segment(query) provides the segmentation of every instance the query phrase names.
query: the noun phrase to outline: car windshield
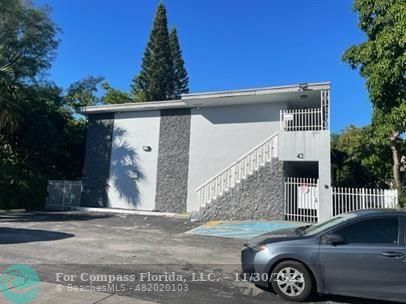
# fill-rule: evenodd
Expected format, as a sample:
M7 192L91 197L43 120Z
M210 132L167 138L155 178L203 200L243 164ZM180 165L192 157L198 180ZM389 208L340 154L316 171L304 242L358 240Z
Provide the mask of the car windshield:
M348 214L344 214L338 215L332 218L317 224L312 225L307 227L303 230L303 234L306 235L313 235L323 231L324 230L355 217L356 217L356 214L352 213L346 213Z

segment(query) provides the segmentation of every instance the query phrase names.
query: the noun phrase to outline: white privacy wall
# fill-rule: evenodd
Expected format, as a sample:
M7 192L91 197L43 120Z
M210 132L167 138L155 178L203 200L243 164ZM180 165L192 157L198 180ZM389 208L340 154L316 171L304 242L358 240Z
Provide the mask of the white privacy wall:
M117 113L115 117L113 135L108 195L109 208L115 208L149 210L155 210L155 198L157 175L158 147L159 143L160 115L160 111L146 111L142 112L131 112ZM143 146L148 146L152 148L150 152L144 151ZM138 174L138 180L134 179Z
M240 105L213 107L209 107L192 109L191 114L191 132L189 158L187 211L189 212L197 209L197 195L195 189L210 178L235 161L241 156L270 136L279 130L279 125L280 109L285 109L287 104L275 103L262 103L260 104Z

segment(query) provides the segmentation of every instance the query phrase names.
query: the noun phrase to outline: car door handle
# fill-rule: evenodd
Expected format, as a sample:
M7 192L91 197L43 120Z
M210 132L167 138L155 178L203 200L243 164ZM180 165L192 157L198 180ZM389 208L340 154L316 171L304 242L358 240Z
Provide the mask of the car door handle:
M404 256L405 254L401 252L382 252L381 254L386 257L390 257L399 258Z

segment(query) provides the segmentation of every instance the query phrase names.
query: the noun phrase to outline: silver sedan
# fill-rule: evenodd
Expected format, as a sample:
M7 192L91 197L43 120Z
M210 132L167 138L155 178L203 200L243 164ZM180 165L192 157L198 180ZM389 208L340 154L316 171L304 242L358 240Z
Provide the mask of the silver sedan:
M389 209L373 209L353 212L337 216L320 224L304 226L296 228L279 230L259 236L247 242L241 254L242 270L241 277L257 285L271 288L279 295L288 300L295 301L304 301L316 293L341 295L386 300L406 302L406 214L405 210Z

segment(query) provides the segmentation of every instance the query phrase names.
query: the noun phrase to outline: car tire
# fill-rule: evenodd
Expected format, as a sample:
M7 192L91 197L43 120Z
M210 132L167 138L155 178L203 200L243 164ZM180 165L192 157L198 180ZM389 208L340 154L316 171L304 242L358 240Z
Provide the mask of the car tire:
M306 267L302 263L295 261L283 261L276 266L272 272L271 277L271 285L273 289L278 295L287 300L291 301L295 301L299 302L304 301L310 297L312 293L314 287L314 283L310 274Z

